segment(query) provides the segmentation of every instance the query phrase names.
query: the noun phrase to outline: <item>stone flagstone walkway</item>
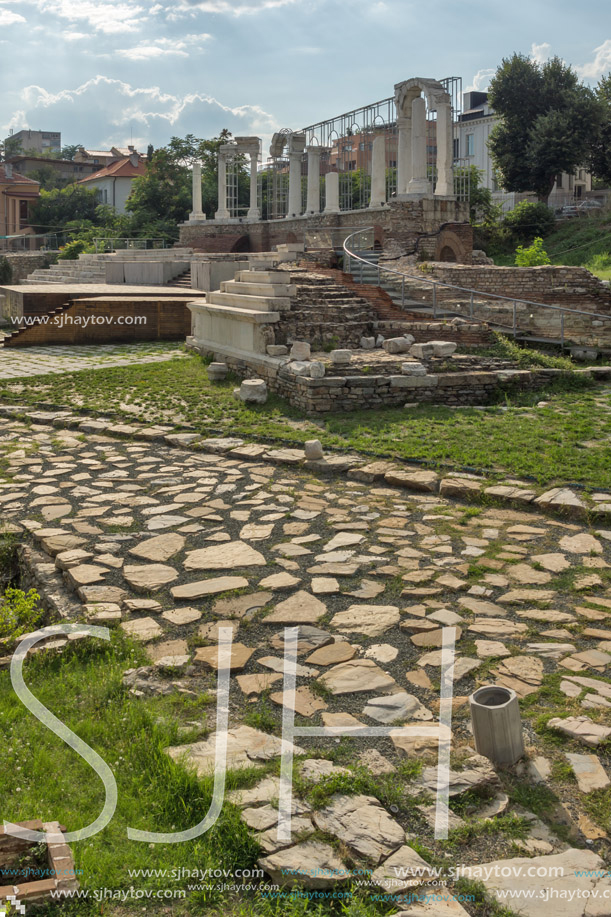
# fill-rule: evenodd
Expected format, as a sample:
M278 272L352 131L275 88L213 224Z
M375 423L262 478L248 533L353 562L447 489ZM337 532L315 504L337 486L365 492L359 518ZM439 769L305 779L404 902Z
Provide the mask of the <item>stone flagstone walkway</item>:
M0 348L0 379L6 379L63 373L144 363L154 363L164 361L185 355L180 346L154 343L138 343L123 345L67 346L53 346L18 348Z
M517 840L490 831L459 852L472 866L529 857L528 864L566 863L572 887L611 891L609 877L577 878L575 869L601 869L602 859L585 845L598 845L606 834L586 813L589 794L608 787L611 696L611 531L546 517L534 511L468 506L436 494L414 493L340 477L328 480L305 468L287 468L233 452L190 452L155 443L143 443L0 419L0 453L6 473L0 480L0 505L5 523L23 535L25 558L61 618L117 626L146 646L151 664L125 674L125 685L134 697L175 691L198 695L215 691L219 627L234 628L228 761L233 768L260 766L262 780L253 788L229 794L264 849L260 863L275 882L315 887L339 885L355 865L369 868L373 889L401 897L431 879L426 861L410 846L415 840L440 854L433 835L437 740L404 737L345 739L346 753L334 738L299 739L299 784L293 804L293 840L282 843L276 838L278 781L269 764L279 756L282 704L291 703L298 723L310 725L434 724L438 714L442 626L455 626L457 643L450 794L456 804L450 827L512 814L524 820L525 836ZM547 728L567 740L561 745L545 744L524 708L527 759L503 773L474 752L466 699L480 683L503 684L553 714ZM568 832L562 836L511 798L514 781L552 787ZM213 706L208 720L197 724L201 738L167 750L203 774L211 773L215 750ZM284 627L299 625L297 688L293 696L282 697ZM372 792L352 791L350 778L399 783L403 801L389 809ZM458 901L410 906L401 913L463 915L468 912ZM610 910L586 910L586 899L574 900L560 915L609 914ZM520 900L521 914L539 917L546 906L536 898ZM317 805L311 791L330 783L341 788ZM553 771L558 762L571 769L575 781L555 781ZM483 878L488 890L502 901L503 881ZM530 879L518 887L546 888L550 880ZM552 684L562 702L539 695ZM412 760L423 764L419 773L404 770ZM300 876L286 876L284 868L300 869Z

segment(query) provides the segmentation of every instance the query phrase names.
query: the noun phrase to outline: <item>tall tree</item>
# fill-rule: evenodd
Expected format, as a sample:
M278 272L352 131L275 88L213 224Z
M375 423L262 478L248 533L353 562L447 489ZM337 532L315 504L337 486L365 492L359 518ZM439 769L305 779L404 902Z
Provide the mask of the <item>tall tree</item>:
M590 168L595 179L605 187L611 186L611 72L599 81L595 91L600 108L600 126L592 147L590 161Z
M500 121L491 133L489 145L493 160L506 190L518 192L534 192L540 201L547 202L557 174L562 172L571 173L586 164L593 139L598 131L600 107L592 90L580 83L575 72L557 56L542 65L521 54L514 54L511 58L503 60L490 84L489 101Z

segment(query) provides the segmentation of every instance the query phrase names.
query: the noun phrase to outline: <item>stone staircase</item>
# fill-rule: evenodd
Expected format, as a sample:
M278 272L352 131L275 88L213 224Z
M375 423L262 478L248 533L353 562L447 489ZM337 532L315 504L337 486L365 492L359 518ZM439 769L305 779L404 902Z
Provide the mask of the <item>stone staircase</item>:
M167 283L166 286L187 290L192 290L192 282L191 269L189 266L189 269L180 274Z
M37 269L24 280L24 284L51 284L55 283L68 284L76 283L99 284L106 283L105 264L97 259L97 255L81 254L77 260L61 260L45 269Z

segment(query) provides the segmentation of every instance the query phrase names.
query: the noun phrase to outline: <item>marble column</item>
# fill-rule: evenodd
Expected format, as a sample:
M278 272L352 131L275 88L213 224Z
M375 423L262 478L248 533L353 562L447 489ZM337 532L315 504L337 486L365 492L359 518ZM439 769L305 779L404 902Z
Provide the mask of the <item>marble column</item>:
M218 157L218 208L215 214L217 220L230 218L230 213L227 207L227 182L226 169L227 161L225 152L219 150Z
M202 197L201 174L201 164L198 162L194 162L192 172L192 211L189 216L189 221L199 222L207 219L202 210Z
M437 103L436 139L437 151L437 177L435 195L440 196L454 196L453 167L453 145L452 128L451 107L449 102Z
M307 195L306 212L307 214L320 212L320 162L321 148L318 146L307 146L308 160Z
M380 134L373 140L372 151L371 184L370 208L376 208L382 206L386 203L386 138L384 134Z
M399 195L407 193L408 184L411 178L412 172L412 156L411 152L412 146L411 135L412 127L411 114L410 117L399 116L397 120L398 138L397 161L397 182L396 193Z
M258 184L257 169L259 156L258 152L250 152L250 205L247 214L247 219L260 220L261 216L258 206Z
M427 177L426 134L426 104L424 98L417 96L412 103L412 174L408 186L408 194L426 194L430 192L430 187Z
M328 172L325 177L325 213L340 213L339 194L339 172Z

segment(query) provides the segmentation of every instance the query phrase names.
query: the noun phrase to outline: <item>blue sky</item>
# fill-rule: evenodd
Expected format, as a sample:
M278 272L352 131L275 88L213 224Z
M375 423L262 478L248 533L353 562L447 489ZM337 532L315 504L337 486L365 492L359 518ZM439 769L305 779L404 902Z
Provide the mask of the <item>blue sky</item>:
M486 0L289 0L0 0L0 62L3 90L0 100L0 136L24 128L62 131L62 141L101 149L133 142L142 150L149 141L160 147L173 135L215 136L225 126L235 134L256 134L267 139L275 129L299 127L391 95L395 83L413 76L435 77L463 76L464 88L484 88L502 57L519 50L542 60L555 53L573 65L584 80L593 83L611 70L611 14L608 0Z

